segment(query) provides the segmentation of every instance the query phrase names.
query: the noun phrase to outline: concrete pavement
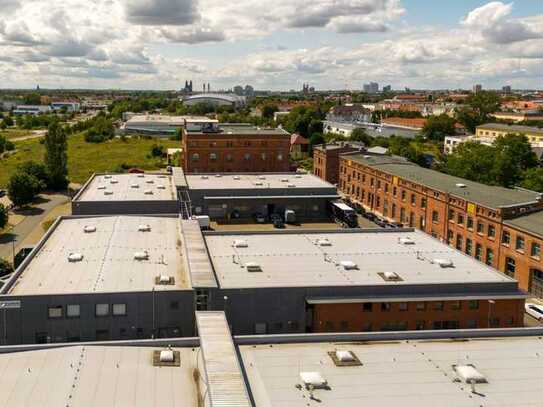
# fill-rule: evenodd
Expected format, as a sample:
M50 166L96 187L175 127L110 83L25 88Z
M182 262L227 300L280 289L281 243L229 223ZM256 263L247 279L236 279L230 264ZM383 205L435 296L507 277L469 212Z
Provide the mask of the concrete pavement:
M0 235L0 257L5 258L11 261L13 254L13 249L15 246L15 253L19 250L23 242L26 238L43 220L51 210L60 205L69 201L70 197L66 195L58 194L41 194L38 199L37 203L31 208L26 210L17 210L14 212L25 216L24 220L16 225L7 233ZM15 239L15 245L12 243Z

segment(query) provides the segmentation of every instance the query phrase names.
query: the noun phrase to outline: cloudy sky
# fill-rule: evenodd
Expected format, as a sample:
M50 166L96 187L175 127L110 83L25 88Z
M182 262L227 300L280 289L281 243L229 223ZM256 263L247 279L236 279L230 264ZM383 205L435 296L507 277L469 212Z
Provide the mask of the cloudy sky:
M468 87L480 82L486 87L500 87L506 84L521 88L534 87L543 88L543 0L517 0L513 2L468 0L100 0L0 0L0 88L28 87L71 88L178 89L186 79L192 79L197 90L205 80L215 89L250 84L259 89L299 89L305 81L320 89L360 89L363 83L372 80L398 88L449 88Z

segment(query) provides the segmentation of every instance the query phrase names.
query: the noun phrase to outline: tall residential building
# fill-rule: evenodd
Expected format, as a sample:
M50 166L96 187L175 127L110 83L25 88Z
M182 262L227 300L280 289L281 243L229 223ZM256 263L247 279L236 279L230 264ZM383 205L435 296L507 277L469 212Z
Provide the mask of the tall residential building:
M378 83L374 82L370 82L368 83L363 85L363 89L365 93L376 93L379 91L379 87Z
M476 93L481 92L482 90L482 86L481 84L477 84L473 86L473 92Z
M513 91L512 90L511 86L507 85L502 87L502 92L508 94L509 94Z

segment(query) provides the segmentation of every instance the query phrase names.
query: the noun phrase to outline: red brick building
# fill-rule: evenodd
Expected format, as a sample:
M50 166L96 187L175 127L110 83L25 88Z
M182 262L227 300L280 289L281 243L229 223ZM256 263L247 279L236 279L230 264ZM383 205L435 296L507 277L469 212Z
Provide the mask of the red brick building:
M184 131L182 140L183 156L183 168L186 173L234 172L284 172L289 171L290 134L283 129L263 128L240 124L238 125L222 125L209 131Z
M339 181L339 155L345 153L359 151L361 147L361 145L354 143L339 142L337 143L333 143L318 145L313 148L313 155L314 175L318 176L328 182L336 185Z
M399 157L348 154L340 156L338 189L366 209L376 213L383 217L424 231L465 253L517 279L521 288L543 298L543 265L540 258L541 245L543 245L543 210L543 201L540 193L519 189L509 189L484 185L420 167Z

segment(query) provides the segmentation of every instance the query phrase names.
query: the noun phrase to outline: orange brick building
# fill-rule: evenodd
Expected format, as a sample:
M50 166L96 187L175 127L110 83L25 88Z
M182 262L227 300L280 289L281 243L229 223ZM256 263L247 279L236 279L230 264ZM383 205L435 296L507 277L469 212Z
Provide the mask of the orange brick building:
M222 125L207 131L197 130L193 131L184 130L182 142L183 154L183 168L186 173L240 172L285 172L289 171L290 134L282 129L266 129L240 124L238 125Z
M488 186L420 167L399 157L347 154L340 157L338 188L356 203L383 217L426 232L465 253L517 279L521 288L543 298L543 267L540 256L541 246L543 242L543 210L541 194L531 191Z
M339 181L339 155L343 153L358 151L361 146L353 143L338 142L340 143L334 143L318 145L314 147L313 152L314 175L318 176L328 182L336 185Z

